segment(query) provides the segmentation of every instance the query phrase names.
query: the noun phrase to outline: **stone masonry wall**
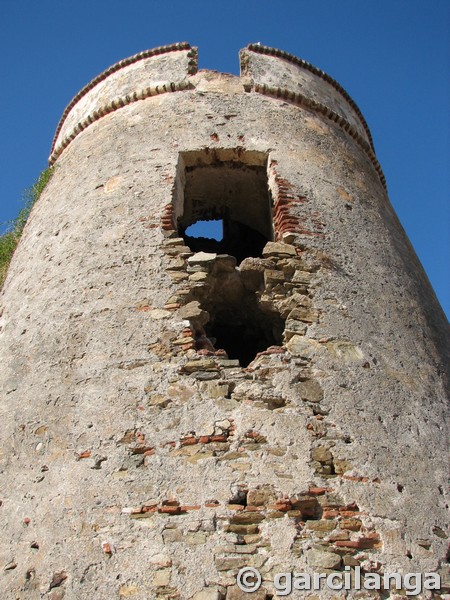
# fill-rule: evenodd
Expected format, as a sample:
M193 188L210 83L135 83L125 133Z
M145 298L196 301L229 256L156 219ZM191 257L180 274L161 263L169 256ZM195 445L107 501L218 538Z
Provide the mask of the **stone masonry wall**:
M94 600L132 599L228 600L277 598L272 579L276 572L366 573L439 571L443 581L437 599L449 594L447 510L447 322L390 204L368 132L356 106L331 78L275 50L248 47L242 54L242 77L195 69L195 49L177 44L112 68L77 99L65 114L51 157L56 172L30 216L1 294L0 375L2 381L0 463L0 591L4 599ZM205 162L237 169L265 165L272 207L273 236L259 256L249 256L238 264L232 255L189 249L178 229L182 192L180 156L189 152L191 169ZM227 301L268 327L276 342L261 348L246 367L226 352L208 330ZM403 598L405 591L330 593L295 592L293 598ZM248 596L236 587L236 573L243 565L258 568L264 580L260 591Z

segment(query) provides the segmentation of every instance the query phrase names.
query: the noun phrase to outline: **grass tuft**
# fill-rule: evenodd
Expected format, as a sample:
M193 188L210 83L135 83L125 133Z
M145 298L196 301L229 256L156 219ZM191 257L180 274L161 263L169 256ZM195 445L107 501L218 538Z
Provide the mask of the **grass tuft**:
M7 232L0 236L0 289L4 282L11 259L18 244L22 233L32 208L49 181L54 171L54 166L44 170L39 176L37 180L31 187L24 191L22 199L24 205L18 215L10 224Z

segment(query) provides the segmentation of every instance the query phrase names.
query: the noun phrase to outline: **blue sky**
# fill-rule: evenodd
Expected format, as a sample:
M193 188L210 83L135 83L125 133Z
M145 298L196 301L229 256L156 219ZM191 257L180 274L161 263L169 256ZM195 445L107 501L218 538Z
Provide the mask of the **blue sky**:
M0 140L1 175L0 180L0 223L14 218L20 209L21 192L31 184L45 167L54 131L64 108L79 89L100 72L115 62L142 50L179 41L187 41L200 47L199 67L238 73L238 50L251 42L259 42L282 49L310 61L338 80L358 104L371 128L378 157L387 179L390 199L419 257L446 312L450 314L450 80L450 0L291 0L275 2L267 0L216 1L146 0L0 0L1 95L2 134Z

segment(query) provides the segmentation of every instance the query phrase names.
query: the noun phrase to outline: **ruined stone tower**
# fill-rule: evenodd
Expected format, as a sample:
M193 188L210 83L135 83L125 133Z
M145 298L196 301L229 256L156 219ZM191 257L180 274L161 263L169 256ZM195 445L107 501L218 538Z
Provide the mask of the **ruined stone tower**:
M68 106L57 129L49 163L56 165L54 175L32 212L2 291L1 352L0 598L4 599L109 600L116 598L202 600L275 599L274 575L278 572L371 574L440 572L445 592L447 451L445 370L448 363L447 323L421 267L391 207L367 125L356 105L336 81L310 64L278 50L254 44L241 52L241 76L197 70L196 50L184 43L140 53L111 67L82 90ZM398 598L402 592L336 591L294 591L295 598ZM261 571L261 590L247 595L236 586L236 574L244 566ZM188 229L195 221L222 220L223 240L198 238Z

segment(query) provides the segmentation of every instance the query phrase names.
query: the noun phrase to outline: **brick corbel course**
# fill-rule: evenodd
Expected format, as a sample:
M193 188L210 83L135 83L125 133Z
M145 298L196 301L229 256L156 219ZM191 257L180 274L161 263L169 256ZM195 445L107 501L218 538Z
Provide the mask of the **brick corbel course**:
M94 111L76 125L71 134L64 138L60 144L54 148L49 158L49 166L53 165L66 147L84 130L93 123L102 117L123 107L129 104L155 96L166 93L184 91L193 89L193 85L187 81L176 82L169 82L161 85L151 86L134 92L121 97L116 98L106 105Z
M373 140L367 123L359 108L355 102L346 91L338 82L325 72L306 61L284 51L263 45L259 44L249 44L246 50L257 53L277 57L308 71L321 78L328 83L341 94L348 103L353 109L357 115L366 133L370 143L370 146L374 152ZM246 67L241 60L241 68L243 68L243 73L248 74Z
M253 87L254 92L285 101L304 108L312 112L320 114L339 127L358 143L369 159L373 166L385 190L387 190L386 180L378 160L372 147L356 130L348 121L325 105L308 98L302 94L291 91L287 89L255 83Z
M101 73L93 79L77 93L67 106L64 111L56 129L51 148L51 155L54 152L57 138L68 115L72 109L79 101L83 97L98 84L114 73L124 68L141 60L170 52L186 50L190 50L189 57L191 59L188 64L188 74L192 75L196 73L198 68L198 57L197 48L192 48L188 42L185 42L157 47L143 51L116 63Z

